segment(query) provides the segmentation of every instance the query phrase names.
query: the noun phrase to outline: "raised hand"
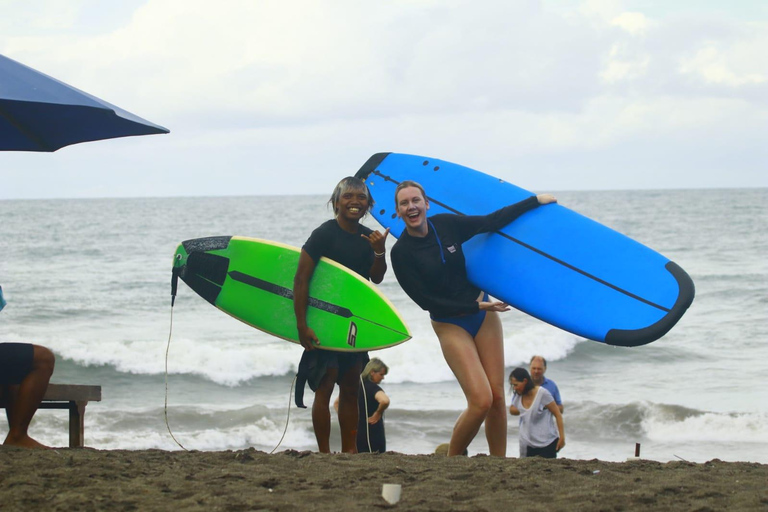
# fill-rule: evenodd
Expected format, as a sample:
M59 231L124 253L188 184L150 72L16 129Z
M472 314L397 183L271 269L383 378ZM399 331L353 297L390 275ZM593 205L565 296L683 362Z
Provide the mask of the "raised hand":
M537 197L538 202L542 205L547 204L554 203L558 202L555 196L551 194L538 194Z
M378 231L379 230L373 231L368 237L364 234L360 235L368 241L375 253L380 254L384 253L386 249L385 244L386 239L390 232L390 228L387 228L383 234Z

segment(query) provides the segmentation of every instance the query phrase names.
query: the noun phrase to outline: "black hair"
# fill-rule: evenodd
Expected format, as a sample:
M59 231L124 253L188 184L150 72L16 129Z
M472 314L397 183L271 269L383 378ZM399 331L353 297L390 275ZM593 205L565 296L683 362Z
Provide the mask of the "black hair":
M525 368L519 367L511 371L509 378L510 384L513 377L517 382L522 382L527 379L524 389L522 394L526 394L528 391L532 390L535 386L529 373ZM513 393L517 394L516 393L513 388Z

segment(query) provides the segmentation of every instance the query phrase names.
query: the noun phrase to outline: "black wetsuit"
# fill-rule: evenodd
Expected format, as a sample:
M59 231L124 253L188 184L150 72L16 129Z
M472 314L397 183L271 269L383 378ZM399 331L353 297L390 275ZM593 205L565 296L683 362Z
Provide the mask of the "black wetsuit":
M449 214L439 214L429 218L430 224L427 236L422 238L410 236L405 230L391 250L392 266L398 281L403 289L421 308L430 312L434 319L478 313L479 308L477 300L481 290L468 280L461 244L475 235L500 229L524 213L540 205L535 195L524 200L484 216L464 216Z
M377 423L371 425L367 423L367 419L375 413L378 408L379 404L375 398L375 394L382 390L380 386L367 379L363 379L364 391L361 388L358 395L358 413L359 415L357 437L357 449L359 453L372 452L377 452L382 453L386 452L386 443L384 423L384 414ZM369 448L369 438L370 440L370 451Z

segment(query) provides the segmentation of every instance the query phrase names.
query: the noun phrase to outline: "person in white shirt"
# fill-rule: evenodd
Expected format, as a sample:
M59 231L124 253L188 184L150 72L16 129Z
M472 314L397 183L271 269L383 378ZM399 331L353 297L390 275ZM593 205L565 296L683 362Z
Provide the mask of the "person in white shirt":
M508 378L513 391L512 403L509 409L511 415L519 415L521 419L519 430L520 457L540 456L546 458L556 458L557 454L565 445L565 438L563 417L551 393L543 387L535 385L528 371L523 368L515 368Z

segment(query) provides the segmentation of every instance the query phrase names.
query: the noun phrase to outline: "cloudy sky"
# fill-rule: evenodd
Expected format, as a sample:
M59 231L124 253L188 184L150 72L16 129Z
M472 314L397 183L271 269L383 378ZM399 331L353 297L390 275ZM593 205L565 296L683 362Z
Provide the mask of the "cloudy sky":
M107 197L206 195L327 194L340 177L354 173L372 153L388 151L418 154L460 163L497 176L534 191L768 186L768 2L761 0L396 0L385 1L335 0L34 0L0 0L0 53L170 129L171 134L78 144L51 154L0 152L0 198Z

